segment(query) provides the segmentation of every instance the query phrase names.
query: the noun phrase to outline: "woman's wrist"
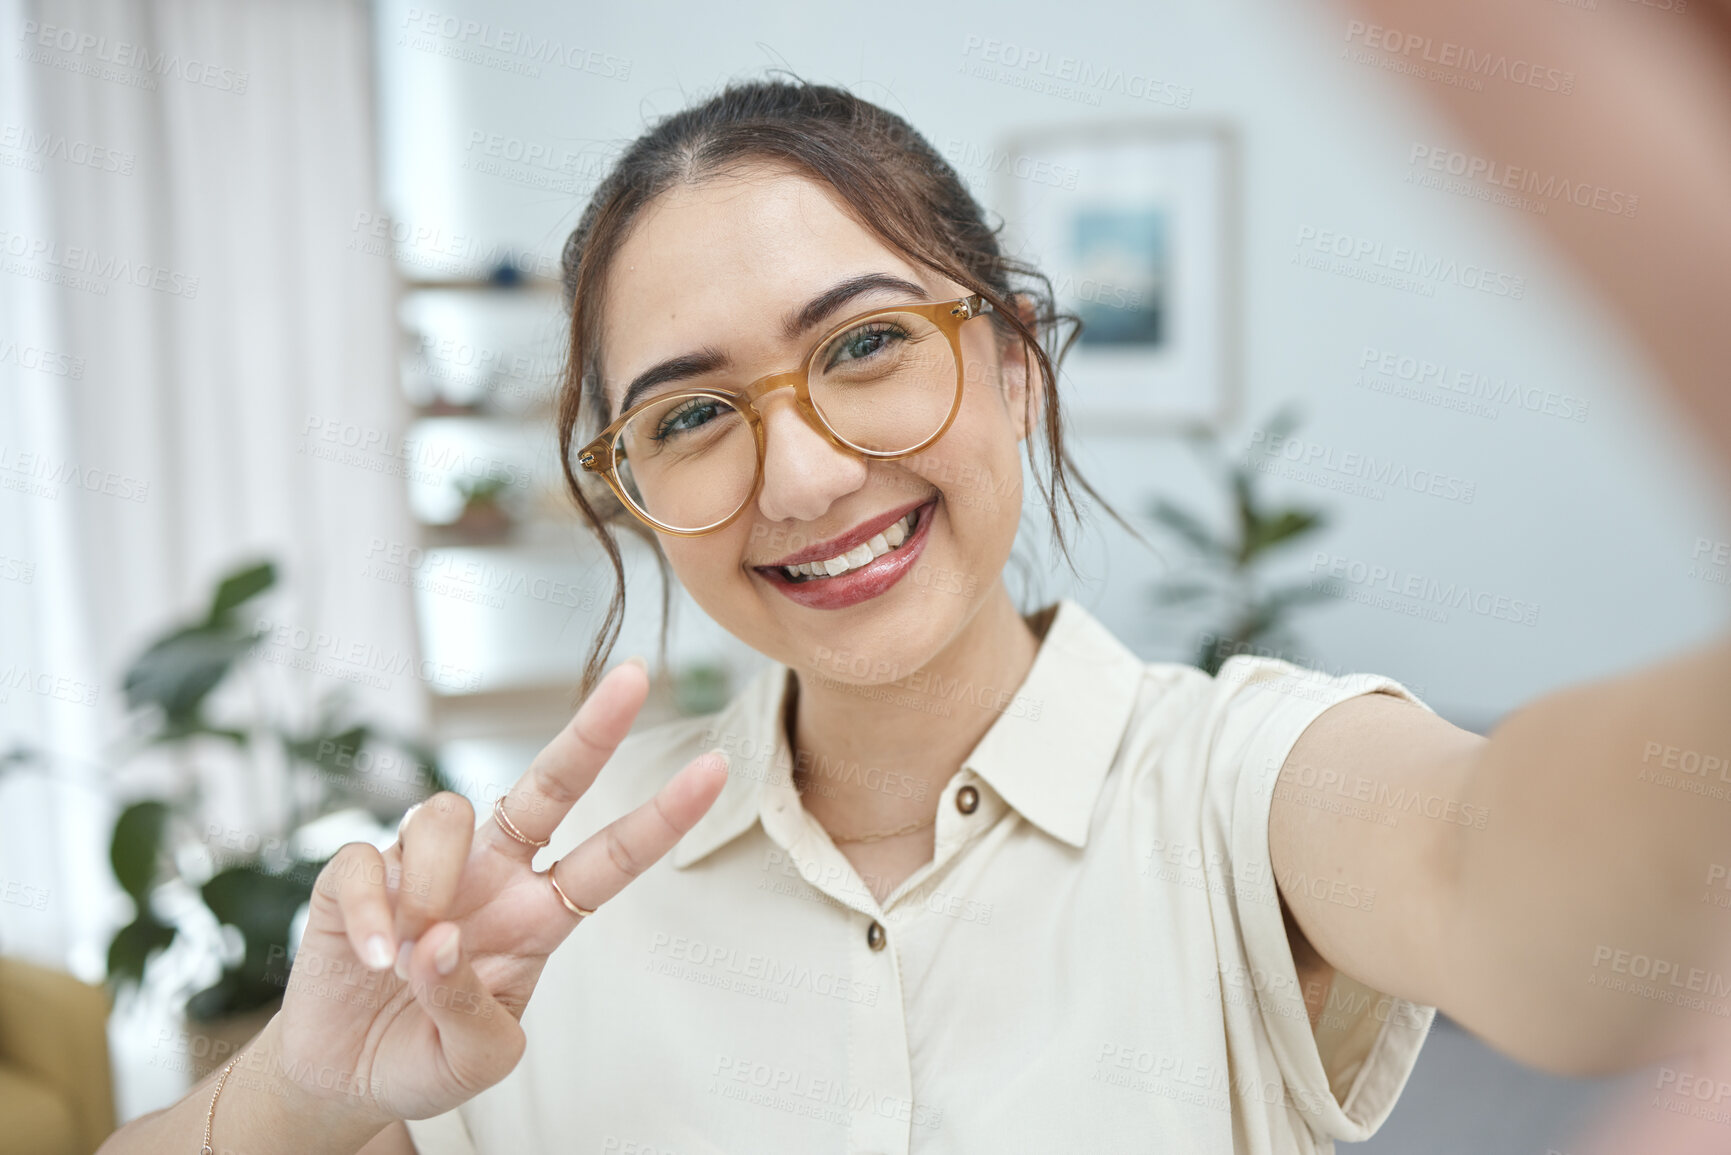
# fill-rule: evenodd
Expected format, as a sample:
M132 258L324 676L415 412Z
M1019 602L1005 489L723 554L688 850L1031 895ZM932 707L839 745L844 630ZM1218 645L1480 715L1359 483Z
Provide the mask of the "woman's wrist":
M290 1065L282 1061L275 1017L261 1033L237 1053L217 1095L219 1075L204 1080L172 1106L128 1123L105 1140L97 1155L201 1155L208 1125L212 1155L354 1155L392 1121L368 1098L363 1102L313 1094L294 1078Z
M231 1151L238 1155L270 1155L275 1152L355 1152L394 1119L378 1107L372 1088L366 1081L333 1065L286 1060L281 1043L281 1012L236 1055L219 1095L205 1094L213 1155Z

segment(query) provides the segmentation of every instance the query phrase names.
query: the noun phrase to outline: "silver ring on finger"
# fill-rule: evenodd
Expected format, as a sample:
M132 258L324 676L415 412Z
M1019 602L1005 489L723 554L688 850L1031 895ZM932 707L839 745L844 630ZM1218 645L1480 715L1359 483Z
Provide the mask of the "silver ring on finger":
M559 885L554 874L557 864L556 862L554 867L545 872L555 894L565 908L580 919L593 915L595 911L582 908L571 901Z

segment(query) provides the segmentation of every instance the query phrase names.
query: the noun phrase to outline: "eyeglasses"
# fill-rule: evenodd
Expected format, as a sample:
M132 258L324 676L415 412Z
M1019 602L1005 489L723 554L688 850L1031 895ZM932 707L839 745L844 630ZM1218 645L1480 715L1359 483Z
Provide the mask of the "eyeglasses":
M577 461L586 472L600 474L630 512L653 528L676 536L698 536L726 527L747 507L762 485L765 444L762 399L776 390L792 387L799 412L835 446L878 461L906 457L927 448L947 431L961 408L964 372L960 336L962 323L992 309L980 295L948 301L908 304L867 311L836 325L817 342L797 368L764 376L739 389L700 387L667 392L634 405L578 452Z

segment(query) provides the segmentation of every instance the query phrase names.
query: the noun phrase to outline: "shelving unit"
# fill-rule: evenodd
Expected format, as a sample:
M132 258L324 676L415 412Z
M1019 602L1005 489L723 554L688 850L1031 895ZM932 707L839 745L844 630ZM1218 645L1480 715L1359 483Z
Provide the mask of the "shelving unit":
M567 720L574 707L584 659L613 594L612 568L563 491L553 407L568 327L556 282L514 275L433 281L403 278L399 297L400 383L415 413L407 434L407 497L421 528L414 542L394 543L375 560L413 591L422 656L448 675L433 685L433 740L454 783L473 796L512 781ZM632 535L620 535L627 568L627 618L613 658L639 653L654 662L660 598L655 560ZM698 664L720 665L736 687L758 658L715 627L677 590L680 627L669 637L669 660L676 671ZM678 715L677 676L658 670L653 692L635 725L651 725ZM492 493L466 501L457 482Z

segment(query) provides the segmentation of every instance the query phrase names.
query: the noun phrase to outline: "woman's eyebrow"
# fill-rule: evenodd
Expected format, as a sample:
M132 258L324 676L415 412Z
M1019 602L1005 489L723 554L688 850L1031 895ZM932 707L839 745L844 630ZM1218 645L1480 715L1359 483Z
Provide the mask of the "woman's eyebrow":
M870 292L887 291L912 300L925 300L930 293L926 288L904 278L885 273L870 273L847 279L824 291L787 316L783 324L784 335L790 340L801 336L849 301ZM697 352L680 355L657 363L635 377L626 388L616 413L625 413L650 391L662 385L726 369L731 364L728 356L711 345Z
M722 370L731 364L725 353L712 347L706 347L698 352L685 354L659 362L634 378L626 389L617 412L626 413L644 394L662 385Z
M891 291L915 301L925 300L930 294L926 288L904 278L884 273L872 273L855 277L841 282L820 294L784 319L784 335L790 339L799 337L847 302L868 292L884 290Z

